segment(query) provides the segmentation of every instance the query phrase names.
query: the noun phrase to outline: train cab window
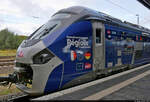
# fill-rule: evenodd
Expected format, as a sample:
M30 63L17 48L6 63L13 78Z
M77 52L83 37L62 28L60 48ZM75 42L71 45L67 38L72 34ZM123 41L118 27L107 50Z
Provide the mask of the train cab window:
M36 32L32 34L29 38L30 39L41 39L47 35L51 33L50 32L57 28L60 23L59 19L58 21L56 21L50 20L46 23L36 31L34 31Z
M96 31L96 44L100 44L101 42L101 29L97 28Z
M71 14L65 13L60 13L53 15L51 18L51 20L61 19L65 19L71 17Z

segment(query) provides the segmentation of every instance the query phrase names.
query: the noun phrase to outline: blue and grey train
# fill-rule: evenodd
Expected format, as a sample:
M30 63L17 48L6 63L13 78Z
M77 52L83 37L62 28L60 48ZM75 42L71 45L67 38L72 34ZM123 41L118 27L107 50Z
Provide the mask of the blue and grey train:
M133 24L128 22L124 22L118 19L104 13L95 11L91 9L83 7L77 6L72 7L60 10L54 14L48 22L40 27L34 32L25 40L21 44L18 48L15 63L14 72L17 77L16 87L31 95L40 95L49 93L64 89L70 87L91 81L98 77L98 76L102 74L106 74L109 72L117 70L136 66L145 64L150 62L150 30L139 25Z

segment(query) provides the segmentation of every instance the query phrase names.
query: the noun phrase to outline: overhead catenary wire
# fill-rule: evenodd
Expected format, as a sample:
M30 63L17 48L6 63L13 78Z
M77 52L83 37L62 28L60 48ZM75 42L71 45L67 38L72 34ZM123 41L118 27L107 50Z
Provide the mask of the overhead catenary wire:
M150 23L150 19L148 19L143 22L141 23L145 24Z
M105 1L118 7L131 14L135 16L138 15L133 13L136 13L132 11L127 9L122 6L118 5L120 4L115 3L110 0L105 0Z
M127 12L132 15L133 15L134 19L135 18L137 14L134 14L136 13L131 10L127 9L127 8L122 6L117 3L112 1L113 0L103 0L105 1L112 5L113 5L120 8L121 9ZM39 19L43 19L43 17L34 16L33 14L33 16L25 15L27 17L34 19L34 20ZM149 22L149 20L145 21L145 19L140 16L140 21L143 20L144 20L144 23L140 22L143 24L148 22L147 21ZM0 11L6 12L4 11L9 12L14 12L10 10L0 9ZM13 22L17 22L18 23L17 21L9 21L5 19L6 20L3 20L4 23L4 21L8 22L13 23ZM19 13L17 14L18 13L14 11L15 15L21 15ZM14 15L14 14L13 13L13 15Z
M125 8L125 7L118 5L120 4L115 3L110 0L104 0L107 2L110 4L111 4L118 7L127 12L135 17L136 16L140 14L134 14L136 13L128 9ZM149 18L148 20L144 21L143 23L141 22L143 24L150 22ZM141 17L140 19L142 20Z

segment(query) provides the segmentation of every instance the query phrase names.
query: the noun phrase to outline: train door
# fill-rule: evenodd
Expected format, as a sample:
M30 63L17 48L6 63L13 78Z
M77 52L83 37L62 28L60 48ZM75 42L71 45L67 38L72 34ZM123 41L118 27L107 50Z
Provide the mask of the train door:
M105 31L104 24L102 22L94 21L92 22L93 30L93 67L94 71L99 71L104 68L105 62L105 46L104 48L105 42Z

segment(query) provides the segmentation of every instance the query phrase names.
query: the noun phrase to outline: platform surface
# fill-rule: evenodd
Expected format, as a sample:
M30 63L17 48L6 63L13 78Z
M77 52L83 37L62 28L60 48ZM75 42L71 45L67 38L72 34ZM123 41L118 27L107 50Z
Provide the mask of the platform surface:
M149 75L147 76L146 76L143 78L123 88L118 91L116 91L116 92L109 95L101 99L106 100L114 100L112 99L121 100L149 100L150 102L150 75Z
M32 100L150 100L150 64L147 64L149 65L139 67L134 69L130 70L117 74L110 76L105 78L99 79L95 81L81 85L64 90L44 96L34 99Z

